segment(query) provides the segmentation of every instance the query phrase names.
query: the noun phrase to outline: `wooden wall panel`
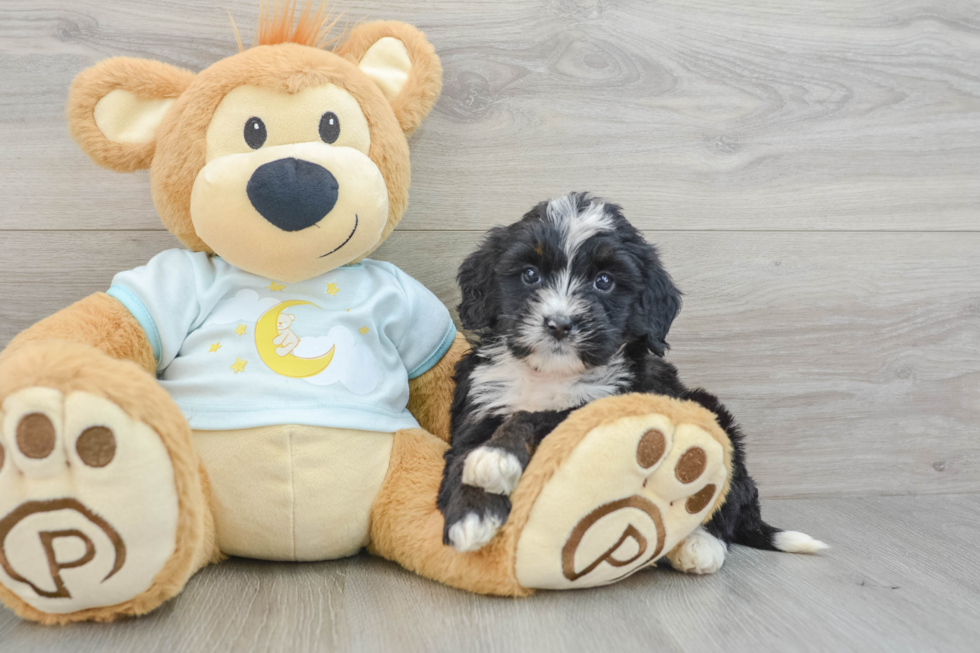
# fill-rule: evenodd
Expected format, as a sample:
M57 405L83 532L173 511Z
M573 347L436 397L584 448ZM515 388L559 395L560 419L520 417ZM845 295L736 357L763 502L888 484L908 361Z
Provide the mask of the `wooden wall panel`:
M701 0L608 2L600 0L503 0L468 2L461 16L458 0L417 3L359 0L335 4L350 24L360 19L398 18L419 24L437 47L445 66L445 93L413 142L413 201L402 227L407 230L482 229L495 221L517 215L542 198L572 190L592 190L622 203L642 228L680 230L977 230L980 84L980 8L973 2L855 0L847 3L811 0L792 5ZM111 55L146 56L198 70L236 51L226 9L231 9L247 41L254 30L257 0L231 0L217 4L200 0L4 0L0 22L0 153L0 177L6 182L0 229L159 229L149 197L146 173L118 177L95 169L67 138L63 112L69 82L81 69Z

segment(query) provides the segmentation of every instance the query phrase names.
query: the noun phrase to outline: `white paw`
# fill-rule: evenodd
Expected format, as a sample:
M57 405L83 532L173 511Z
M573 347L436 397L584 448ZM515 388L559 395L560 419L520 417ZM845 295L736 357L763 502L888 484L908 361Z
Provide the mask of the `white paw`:
M449 538L453 547L461 552L475 551L486 545L495 535L502 524L501 519L489 515L482 518L475 513L471 512L462 520L452 525L449 530Z
M481 446L468 454L464 464L462 482L467 485L481 488L490 493L495 494L508 495L516 488L523 471L519 461L514 455L495 447Z
M104 398L79 391L65 396L50 388L26 388L3 400L0 433L0 583L34 608L48 613L63 614L94 607L114 605L135 597L148 589L175 549L178 509L173 467L168 452L157 433Z
M782 551L794 553L804 553L811 554L829 548L827 544L821 541L815 539L805 533L794 531L782 531L775 534L773 538L773 546Z
M702 528L698 528L687 537L680 545L678 549L668 557L674 569L687 573L696 574L710 574L716 572L723 564L726 557L727 550L723 542L713 536Z

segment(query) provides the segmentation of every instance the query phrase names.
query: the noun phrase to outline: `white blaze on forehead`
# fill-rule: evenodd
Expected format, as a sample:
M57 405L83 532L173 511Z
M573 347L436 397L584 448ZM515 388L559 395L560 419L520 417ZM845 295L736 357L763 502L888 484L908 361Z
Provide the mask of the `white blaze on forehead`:
M574 193L549 200L546 211L548 219L558 228L562 238L563 247L570 264L573 257L581 245L591 237L601 232L612 230L613 226L612 221L605 211L605 203L593 201L579 211Z
M574 193L549 200L546 211L547 218L558 229L567 260L565 268L560 272L541 290L533 313L538 313L533 321L537 327L539 315L545 317L565 315L572 317L584 313L587 309L585 302L576 295L576 291L586 283L585 279L574 276L572 266L574 256L583 243L596 234L612 229L612 221L606 213L604 203L593 201L580 209Z
M584 313L588 308L584 300L576 295L576 290L584 284L584 280L573 276L571 270L566 267L551 279L539 292L532 312L539 312L541 317L558 316L564 315L570 317Z

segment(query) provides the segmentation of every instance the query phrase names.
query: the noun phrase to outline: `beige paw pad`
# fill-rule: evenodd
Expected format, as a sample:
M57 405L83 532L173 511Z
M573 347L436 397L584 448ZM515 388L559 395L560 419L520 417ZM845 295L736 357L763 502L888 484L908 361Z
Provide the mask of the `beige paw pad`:
M171 459L158 435L148 426L105 399L79 391L66 396L49 388L27 388L4 399L0 434L0 583L34 608L48 613L61 614L121 603L146 591L175 550L178 506Z
M518 542L516 568L518 581L527 588L568 589L612 583L654 562L699 526L725 483L724 449L709 433L692 424L674 424L664 415L652 414L621 418L591 430L567 458L539 494Z
M63 432L63 404L61 392L46 388L32 388L7 397L3 403L2 431L7 437L0 438L9 452L12 461L26 477L40 479L57 474L65 467L66 459L62 444Z

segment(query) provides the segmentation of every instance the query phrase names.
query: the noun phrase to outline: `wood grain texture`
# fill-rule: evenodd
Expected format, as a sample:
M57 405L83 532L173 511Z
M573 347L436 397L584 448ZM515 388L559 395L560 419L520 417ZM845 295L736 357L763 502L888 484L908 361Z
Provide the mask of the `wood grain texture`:
M0 639L4 652L78 653L223 651L464 651L481 652L528 651L725 651L795 650L884 652L975 651L980 628L980 569L974 545L980 536L980 499L974 496L811 499L764 502L764 512L773 520L829 540L834 548L816 557L735 548L725 566L714 576L694 577L663 569L646 570L616 585L577 592L543 592L524 600L478 597L433 583L366 554L346 560L311 564L277 564L236 559L200 572L181 595L147 617L106 626L93 623L48 629L27 624L0 608Z
M414 184L404 230L482 229L502 216L516 215L541 198L573 190L593 190L623 203L641 226L648 229L839 230L976 230L980 188L976 182L980 154L980 5L969 0L870 0L732 4L726 0L611 1L607 0L499 0L464 3L448 0L419 3L349 0L335 3L347 21L395 17L418 24L435 44L445 66L445 93L413 141ZM146 173L117 177L93 167L67 138L63 109L70 80L82 69L109 55L144 56L199 70L236 50L226 11L230 8L247 40L254 30L257 0L140 0L5 0L0 11L0 68L4 91L0 104L0 170L6 189L0 229L161 229L151 207Z
M980 455L976 442L980 407L980 234L645 232L649 240L660 244L665 263L686 295L685 305L670 334L670 357L689 384L707 386L728 404L747 432L750 467L765 497L980 492ZM140 264L176 242L169 234L156 232L10 232L0 243L4 274L0 279L0 344L35 321L92 292L106 290L114 273ZM393 261L454 308L459 299L453 275L463 257L477 246L479 233L399 232L378 251L377 258Z

